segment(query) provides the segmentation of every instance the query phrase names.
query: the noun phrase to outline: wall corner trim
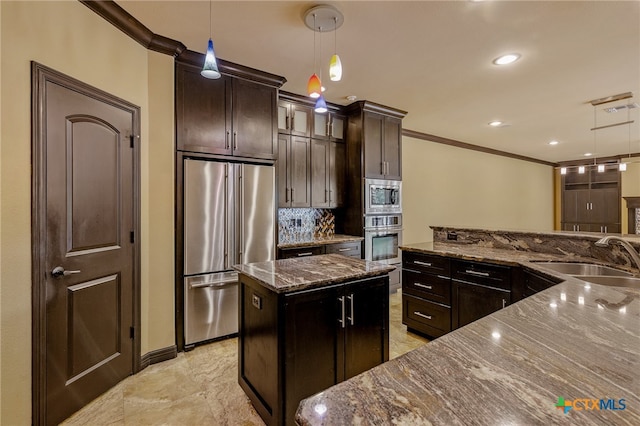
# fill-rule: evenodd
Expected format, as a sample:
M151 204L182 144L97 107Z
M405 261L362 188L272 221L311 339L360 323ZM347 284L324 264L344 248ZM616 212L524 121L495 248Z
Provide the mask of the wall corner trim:
M112 0L97 1L91 0L78 0L83 4L147 49L176 57L186 50L186 46L180 42L154 33Z
M438 143L465 149L491 154L505 157L554 167L558 167L557 163L550 162L534 158L485 147L438 136L402 128L402 136L404 136L426 141Z

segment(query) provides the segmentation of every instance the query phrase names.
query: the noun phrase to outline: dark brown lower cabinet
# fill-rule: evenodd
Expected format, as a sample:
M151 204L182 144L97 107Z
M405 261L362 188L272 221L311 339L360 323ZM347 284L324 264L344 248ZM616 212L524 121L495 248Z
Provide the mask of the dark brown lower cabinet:
M453 307L452 312L452 325L454 329L463 326L505 307L511 303L511 291L452 279L452 303Z
M384 276L335 284L326 287L289 293L274 293L251 278L241 274L240 279L239 383L267 425L294 424L295 411L301 400L384 362L389 359L389 331L388 276Z

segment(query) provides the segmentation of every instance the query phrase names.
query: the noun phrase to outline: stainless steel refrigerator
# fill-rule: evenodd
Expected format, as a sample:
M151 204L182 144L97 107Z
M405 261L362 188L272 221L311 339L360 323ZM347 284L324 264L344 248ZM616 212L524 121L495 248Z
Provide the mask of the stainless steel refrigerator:
M231 163L225 162L184 159L184 327L185 347L198 342L232 334L238 332L238 275L232 269L232 265L273 260L275 256L275 172L273 166Z

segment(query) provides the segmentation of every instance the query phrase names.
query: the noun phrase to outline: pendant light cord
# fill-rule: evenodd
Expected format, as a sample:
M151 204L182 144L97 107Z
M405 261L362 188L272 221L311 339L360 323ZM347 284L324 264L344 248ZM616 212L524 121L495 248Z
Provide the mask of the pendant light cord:
M316 70L317 69L316 56L316 52L315 48L316 42L316 29L315 31L316 23L316 15L314 12L313 16L314 24L313 34L314 32L314 45L313 49L314 59L314 74Z
M337 17L334 16L334 54L337 54Z
M211 6L212 0L210 0L209 9L209 16L210 26L209 30L210 40L212 37L212 21L211 14L212 4Z

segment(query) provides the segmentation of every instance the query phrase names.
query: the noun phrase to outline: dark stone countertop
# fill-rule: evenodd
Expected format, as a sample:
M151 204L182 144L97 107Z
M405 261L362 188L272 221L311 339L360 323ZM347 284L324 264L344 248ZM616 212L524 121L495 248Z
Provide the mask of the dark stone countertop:
M361 237L341 234L334 234L334 235L322 237L315 237L311 235L304 238L288 239L279 241L277 248L283 249L288 248L297 248L321 245L333 244L356 241L361 241L365 238Z
M571 424L640 424L640 289L601 286L547 270L530 260L582 260L572 256L554 255L437 243L405 245L402 250L521 265L563 278L562 282L426 344L419 348L302 401L295 417L299 425L374 424L418 425ZM616 410L590 410L591 405L577 400L584 399L614 401ZM560 397L578 405L566 413L556 406Z
M306 289L315 288L348 281L378 276L387 274L395 269L395 267L377 262L368 261L336 254L323 255L294 258L247 264L234 265L234 269L256 280L268 289L277 293L287 293Z

